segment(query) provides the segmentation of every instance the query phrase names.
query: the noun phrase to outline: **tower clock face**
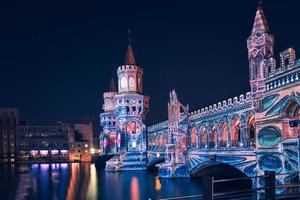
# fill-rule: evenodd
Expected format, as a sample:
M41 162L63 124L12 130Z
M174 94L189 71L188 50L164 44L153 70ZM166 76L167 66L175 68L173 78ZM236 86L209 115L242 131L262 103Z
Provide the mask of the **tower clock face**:
M124 75L121 79L121 88L126 88L127 86L127 79Z
M133 77L129 77L129 88L133 89L135 86L135 81Z

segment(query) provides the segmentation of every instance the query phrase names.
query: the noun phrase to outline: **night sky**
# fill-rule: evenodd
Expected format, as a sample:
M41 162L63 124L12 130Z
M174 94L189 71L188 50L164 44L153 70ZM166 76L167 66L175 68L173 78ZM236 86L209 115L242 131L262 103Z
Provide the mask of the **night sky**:
M1 29L0 34L0 64L1 68L0 89L0 107L19 107L22 119L34 123L43 124L54 123L58 120L69 121L80 121L88 117L95 118L95 123L99 122L98 116L102 109L102 93L107 90L109 81L112 76L116 79L116 68L123 63L127 44L127 31L130 26L132 33L132 42L137 64L144 68L144 93L150 97L150 110L147 116L147 125L167 119L167 110L168 92L175 88L182 102L189 105L192 111L250 91L248 79L248 66L246 40L250 34L257 6L257 0L217 0L139 1L99 1L22 1L0 6ZM300 52L299 0L264 0L264 9L270 28L275 37L275 51L277 60L280 52L292 46Z

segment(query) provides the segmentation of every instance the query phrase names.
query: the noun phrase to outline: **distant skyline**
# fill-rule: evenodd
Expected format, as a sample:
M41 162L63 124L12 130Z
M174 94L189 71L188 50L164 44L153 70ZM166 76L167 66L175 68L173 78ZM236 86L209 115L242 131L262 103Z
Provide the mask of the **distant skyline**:
M91 2L73 1L68 2L54 1L49 2L33 1L25 1L14 5L7 3L1 7L0 57L1 74L0 89L0 107L19 107L21 114L21 118L30 122L39 124L54 123L58 120L67 121L80 121L87 117L92 117L97 120L103 104L102 93L108 89L111 76L117 82L116 70L118 66L123 64L127 44L128 28L130 28L134 53L138 65L144 68L144 94L150 96L150 107L146 123L148 125L167 119L167 104L169 91L175 88L181 102L190 106L191 111L216 103L225 99L244 94L250 90L249 81L246 40L250 34L258 2L254 0L223 0L188 1L160 1L148 3L137 1L120 2L102 1ZM296 48L296 56L300 51L299 2L295 0L277 1L265 0L263 6L271 31L275 37L275 55L278 62L280 52L290 47Z

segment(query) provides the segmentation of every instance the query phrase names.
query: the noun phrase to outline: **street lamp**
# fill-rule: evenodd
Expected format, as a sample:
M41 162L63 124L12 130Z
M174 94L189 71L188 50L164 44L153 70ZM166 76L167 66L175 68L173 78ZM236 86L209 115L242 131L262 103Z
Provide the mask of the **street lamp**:
M296 128L297 126L298 135L298 139L297 143L298 147L298 174L299 176L300 168L300 120L293 120L289 121L289 123L291 128ZM300 175L299 177L299 182L300 180Z

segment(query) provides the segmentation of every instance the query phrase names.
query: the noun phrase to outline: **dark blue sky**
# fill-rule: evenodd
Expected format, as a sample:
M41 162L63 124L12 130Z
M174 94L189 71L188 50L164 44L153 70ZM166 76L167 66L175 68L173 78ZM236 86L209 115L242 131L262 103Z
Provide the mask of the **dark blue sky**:
M23 1L0 5L1 30L0 35L0 64L1 68L0 91L0 107L16 106L20 109L22 118L33 123L53 123L57 120L80 120L87 116L97 118L102 109L102 93L106 90L111 76L116 77L116 67L122 64L127 46L127 31L130 26L132 31L133 47L138 65L144 68L144 93L150 96L150 111L147 118L147 125L167 118L168 91L175 87L182 102L190 104L192 111L249 91L246 40L251 30L257 6L257 0L205 0L151 1L99 1ZM264 10L271 29L275 36L275 49L277 58L280 51L293 47L300 52L299 0L274 1L264 0Z

